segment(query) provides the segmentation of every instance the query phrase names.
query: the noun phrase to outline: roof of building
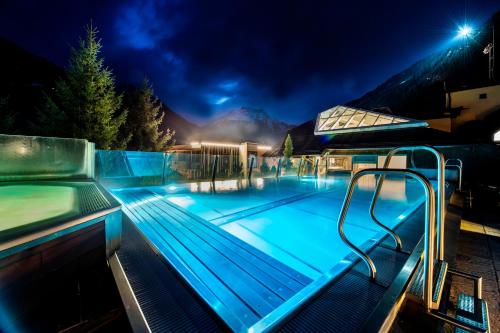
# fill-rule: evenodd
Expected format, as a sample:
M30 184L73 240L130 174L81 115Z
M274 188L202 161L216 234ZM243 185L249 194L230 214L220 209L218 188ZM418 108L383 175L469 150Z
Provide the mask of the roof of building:
M289 131L292 138L294 155L320 154L326 149L373 148L381 148L408 145L426 144L435 145L460 144L471 143L471 140L467 140L454 134L430 128L418 127L387 131L379 131L357 132L327 135L314 135L314 129L316 124L315 120L311 120L296 127Z
M334 107L319 113L317 117L314 133L318 135L346 133L365 131L370 131L391 130L403 128L418 127L428 127L427 122L419 120L372 111L340 105Z

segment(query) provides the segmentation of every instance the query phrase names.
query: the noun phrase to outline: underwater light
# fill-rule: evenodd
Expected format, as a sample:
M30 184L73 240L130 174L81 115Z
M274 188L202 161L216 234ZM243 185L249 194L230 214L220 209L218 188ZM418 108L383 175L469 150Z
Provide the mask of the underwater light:
M466 24L464 25L459 27L457 33L457 38L460 38L464 39L469 38L471 37L474 31L472 27Z

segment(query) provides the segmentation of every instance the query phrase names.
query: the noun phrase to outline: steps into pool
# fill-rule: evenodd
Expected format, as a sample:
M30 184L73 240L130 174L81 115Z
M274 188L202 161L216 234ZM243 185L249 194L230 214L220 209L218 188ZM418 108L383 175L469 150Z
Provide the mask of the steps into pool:
M256 249L218 227L179 208L163 200L150 191L143 189L132 189L113 192L123 204L125 212L158 252L176 269L183 278L212 308L226 323L233 331L245 331L278 308L313 281L309 278Z
M453 269L448 269L448 265L446 261L437 261L434 266L433 291L432 297L433 307L427 313L432 320L436 320L453 325L455 332L467 332L471 330L479 332L489 332L489 326L488 309L486 301L482 299L482 278L471 274ZM474 295L470 295L463 293L459 293L455 307L451 302L449 290L451 283L449 277L455 275L473 281L474 281ZM423 272L423 265L421 265L414 280L411 285L409 291L410 295L409 300L418 305L422 305L424 277ZM446 289L446 282L448 280L448 289Z
M442 295L446 276L448 268L448 264L444 261L440 261L435 264L434 269L433 286L432 301L435 303L439 303ZM424 282L424 267L425 266L421 265L413 282L410 287L409 292L412 297L419 302L423 298Z

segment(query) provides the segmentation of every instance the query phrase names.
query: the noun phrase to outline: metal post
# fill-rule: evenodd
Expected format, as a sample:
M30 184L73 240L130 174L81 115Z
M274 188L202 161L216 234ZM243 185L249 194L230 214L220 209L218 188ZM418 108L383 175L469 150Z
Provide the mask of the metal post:
M461 159L459 158L455 158L457 159L447 159L445 162L445 168L448 167L456 167L458 170L458 190L461 191L462 189L462 183L463 167L463 163ZM459 164L454 164L450 163L453 161L457 161L458 163Z
M254 158L252 155L250 162L248 177L249 182L251 180L253 167L254 162Z
M164 185L165 183L165 178L166 164L167 154L165 153L163 153L163 161L162 172L162 176L161 185Z
M278 179L281 173L281 166L282 160L283 159L279 158L276 172L276 176Z
M409 176L418 181L424 189L426 198L425 205L425 229L424 252L424 291L423 293L425 306L429 309L432 307L432 284L434 257L435 211L435 204L434 191L430 182L423 176L419 173L411 170L399 169L364 169L354 174L350 182L342 207L338 220L338 231L339 235L346 245L347 245L364 261L368 268L370 278L376 279L376 268L373 262L369 256L359 248L348 240L344 233L344 223L356 184L361 177L371 174L382 176L388 174L396 174Z
M216 155L215 154L212 168L212 180L211 178L212 183L215 182L216 175L216 171L218 164L218 157L220 156Z
M438 184L436 206L436 229L437 233L436 237L437 241L437 258L442 261L444 258L444 231L445 209L445 195L444 191L445 187L445 162L443 154L435 148L431 146L411 146L407 147L402 147L396 148L390 151L387 156L384 165L384 169L387 169L393 156L398 153L406 151L425 150L431 152L436 157L437 165L437 182ZM385 177L382 173L378 180L376 193L379 192ZM372 200L372 208L373 210L379 196L374 196Z

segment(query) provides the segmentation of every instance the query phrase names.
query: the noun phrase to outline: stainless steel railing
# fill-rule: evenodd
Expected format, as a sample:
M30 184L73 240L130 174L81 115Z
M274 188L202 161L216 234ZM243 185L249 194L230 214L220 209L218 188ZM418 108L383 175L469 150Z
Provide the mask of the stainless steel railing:
M392 157L398 153L408 151L412 152L419 150L429 151L436 157L437 165L437 182L438 182L436 206L437 234L437 256L439 260L444 260L444 228L445 206L445 163L443 154L434 147L422 145L423 146L413 146L396 148L390 151L387 156L383 168L386 169L389 167ZM384 226L375 216L375 206L380 194L385 175L382 173L377 182L377 184L370 208L370 213L375 222L387 232L388 232L395 241L397 249L401 249L402 244L399 236L390 229Z
M458 170L458 190L461 191L462 189L462 181L463 167L463 163L461 159L459 158L455 158L453 159L447 159L445 162L445 168L448 167L456 167ZM458 164L454 164L454 162L456 163Z
M354 174L351 180L343 203L341 212L338 221L338 232L341 238L364 262L368 267L370 279L376 279L376 267L372 260L364 251L348 240L344 232L344 224L355 187L359 179L366 175L406 175L418 181L424 189L426 198L425 203L425 228L424 251L424 291L423 295L425 304L430 308L432 305L432 281L434 265L434 254L435 236L436 232L435 227L435 197L432 185L427 178L415 171L404 169L364 169Z

